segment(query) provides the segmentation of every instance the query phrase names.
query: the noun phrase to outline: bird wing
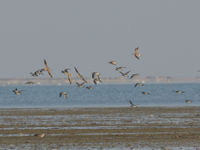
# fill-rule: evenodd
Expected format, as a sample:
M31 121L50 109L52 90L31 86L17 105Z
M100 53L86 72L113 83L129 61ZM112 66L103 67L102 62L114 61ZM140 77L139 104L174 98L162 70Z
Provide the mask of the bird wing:
M137 73L133 74L132 74L130 78L131 79L134 77L140 75Z
M68 79L70 84L72 84L72 74L69 72L67 72Z
M51 78L53 77L51 73L51 72L50 68L49 68L46 60L44 59L45 68L44 68L48 73Z
M123 72L119 71L119 72L123 77L125 74Z
M75 66L74 68L75 70L78 75L78 77L84 81L86 84L87 82L84 78L79 72Z
M97 75L97 78L101 83L102 81L100 77L100 75Z
M60 98L62 96L62 92L60 92L59 95Z
M124 75L128 75L130 71L126 71L128 72L124 73Z
M97 73L93 72L92 75L93 80L95 78L95 74Z
M137 59L139 59L139 55L138 48L139 50L138 46L136 49L135 47L135 53L134 54Z

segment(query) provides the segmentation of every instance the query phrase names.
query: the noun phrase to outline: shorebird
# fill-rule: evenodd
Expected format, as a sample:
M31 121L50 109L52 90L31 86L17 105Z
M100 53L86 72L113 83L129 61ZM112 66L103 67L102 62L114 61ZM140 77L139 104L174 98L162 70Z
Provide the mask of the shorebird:
M100 83L100 82L96 77L93 81L95 85L96 84Z
M107 62L113 65L117 65L117 62L115 61L109 61L111 62Z
M128 77L128 75L130 71L128 71L124 73L120 71L118 72L124 77Z
M17 95L21 95L22 91L23 90L18 90L17 88L12 91Z
M185 102L189 104L193 102L192 101L188 99L189 100L185 100Z
M184 92L185 91L178 90L174 91L179 94L183 94Z
M139 82L135 84L135 87L140 86L144 86L144 84L140 82Z
M42 134L35 134L33 135L41 138L45 137L45 133L40 133Z
M133 79L135 77L140 75L137 73L133 74L132 74L129 79Z
M142 94L146 95L150 95L150 93L148 92L143 91Z
M134 56L138 59L140 59L141 53L140 55L138 51L139 47L138 47L136 48L135 49Z
M76 82L77 86L81 88L84 86L85 82L80 83Z
M67 93L63 91L64 92L60 92L59 95L59 97L63 97L62 96L66 99L67 97Z
M87 82L84 78L79 72L76 67L74 67L75 71L78 75L78 77L84 81L86 84Z
M133 103L130 99L129 102L132 108L133 107L138 107L134 104Z
M101 74L97 72L93 72L92 75L93 80L94 79Z
M44 58L44 62L45 66L44 71L47 71L50 77L53 78L53 76L52 76L50 68L49 68L46 60Z
M72 84L72 74L67 70L71 70L68 68L62 71L61 72L67 75L69 83Z
M89 90L94 89L92 88L94 87L90 86L85 87Z
M30 72L30 73L33 77L37 77L39 74L35 72Z
M44 75L43 74L44 69L38 69L40 70L36 70L35 72L30 72L30 74L34 77L36 77L40 75Z
M99 82L103 82L102 81L100 77L100 73L96 72L94 72L92 73L92 77L95 81L96 78Z
M120 71L124 68L127 68L125 67L119 66L121 67L116 67L115 69L116 71Z

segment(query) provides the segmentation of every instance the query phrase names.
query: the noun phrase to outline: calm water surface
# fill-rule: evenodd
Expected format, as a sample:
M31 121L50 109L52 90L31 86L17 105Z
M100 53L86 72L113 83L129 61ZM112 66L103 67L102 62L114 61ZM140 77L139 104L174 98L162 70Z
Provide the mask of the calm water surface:
M146 84L142 87L134 87L134 84L112 84L92 85L94 89L90 90L84 88L80 88L75 85L57 86L43 86L39 85L27 86L0 86L0 108L6 108L37 107L94 107L129 106L129 100L132 100L136 105L141 106L168 106L172 107L179 106L200 106L200 84L186 84ZM59 97L59 91L66 91L68 94L68 98L66 99ZM22 95L16 95L11 91L16 88L23 90ZM178 94L174 91L181 90L186 92L182 94ZM185 101L187 99L193 100L191 104L186 104ZM150 92L150 95L144 95L140 92L145 91Z

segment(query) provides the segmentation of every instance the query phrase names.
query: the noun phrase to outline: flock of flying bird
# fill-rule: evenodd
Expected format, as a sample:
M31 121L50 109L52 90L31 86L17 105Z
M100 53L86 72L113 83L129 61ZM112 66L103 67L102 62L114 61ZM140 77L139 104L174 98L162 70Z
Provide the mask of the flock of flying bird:
M124 72L122 72L123 68L127 68L122 66L117 66L117 62L113 60L114 61L107 62L110 64L117 67L114 69L119 72L122 76L128 78L128 79L132 79L140 74L137 73L133 73L133 74L129 76L130 71ZM30 73L33 77L37 77L40 75L44 75L42 74L46 71L50 77L51 78L53 78L53 76L51 72L51 70L48 65L46 60L44 58L44 63L45 67L41 69L39 69L35 71ZM78 70L75 66L74 68L75 72L76 72L78 77L82 82L76 82L77 86L81 88L82 87L84 87L84 85L88 83L86 79L83 76ZM67 78L69 82L69 84L73 84L72 75L70 72L71 69L69 68L67 68L63 70L60 72L67 76ZM100 77L100 73L98 72L93 72L92 75L93 83L96 84L102 83L102 81ZM139 60L141 56L141 55L138 50L139 50L139 47L136 47L133 54L135 57L135 58ZM59 97L63 97L62 96L66 99L67 97L67 92L65 91L63 91L59 93ZM17 95L21 95L23 90L18 90L17 88L12 91ZM143 86L145 85L141 82L139 82L135 84L135 87L139 86ZM129 102L132 108L133 107L138 107L130 100ZM90 85L89 85L85 87L89 90L93 89L94 88ZM145 91L143 91L142 94L146 95L150 95L150 93ZM184 93L183 91L177 90L176 93L180 94ZM193 101L189 100L184 101L187 103L191 103Z

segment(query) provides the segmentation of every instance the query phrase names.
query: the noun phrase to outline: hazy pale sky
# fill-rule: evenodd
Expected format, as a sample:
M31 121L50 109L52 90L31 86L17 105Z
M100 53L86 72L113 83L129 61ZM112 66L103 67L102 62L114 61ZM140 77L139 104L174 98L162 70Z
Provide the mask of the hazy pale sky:
M120 76L108 62L111 60L117 60L118 64L127 67L124 71L130 70L139 73L143 76L159 76L161 75L187 77L194 77L200 75L197 71L200 67L200 21L199 17L200 13L200 0L97 0L32 0L34 1L21 0L14 1L1 0L0 5L0 78L10 78L15 77L20 78L31 77L29 73L34 71L43 67L43 58L46 58L54 76L57 77L65 77L61 73L61 69L77 66L80 72L85 76L90 76L91 72L96 71L100 72L105 77L116 77ZM134 50L138 46L142 56L140 61L136 60L132 54Z

